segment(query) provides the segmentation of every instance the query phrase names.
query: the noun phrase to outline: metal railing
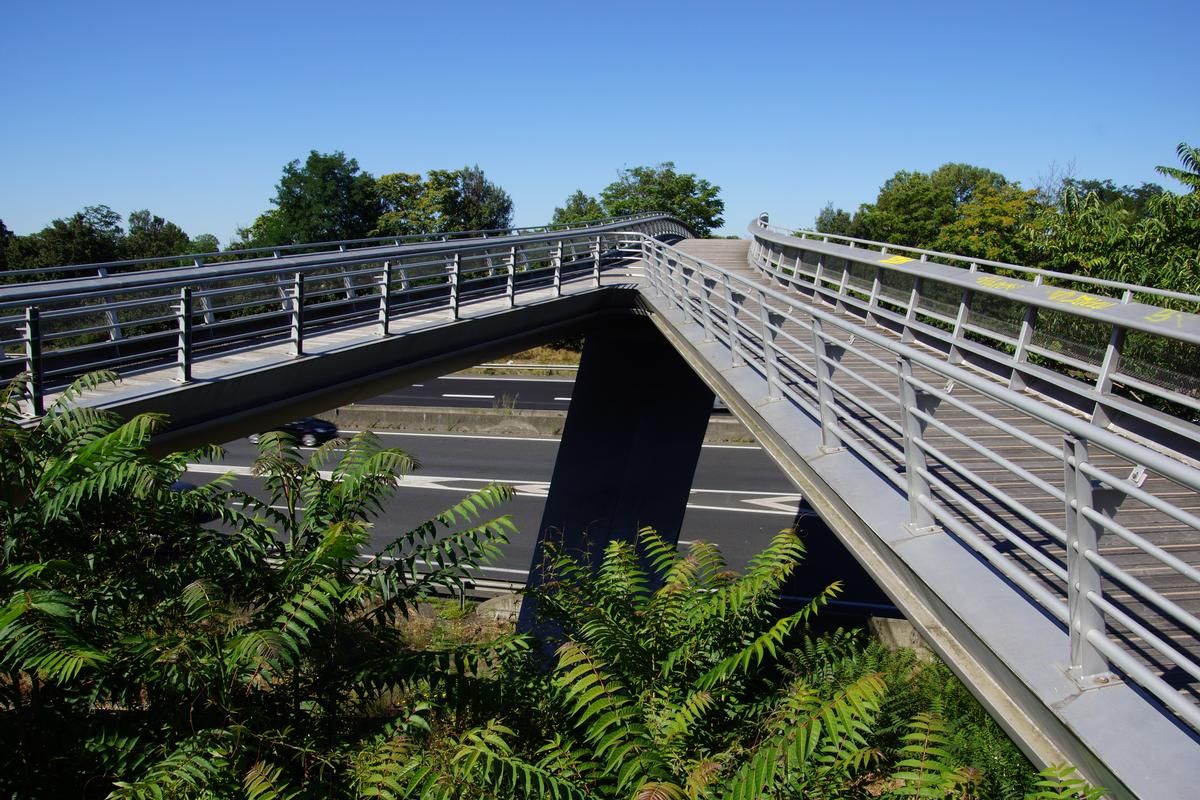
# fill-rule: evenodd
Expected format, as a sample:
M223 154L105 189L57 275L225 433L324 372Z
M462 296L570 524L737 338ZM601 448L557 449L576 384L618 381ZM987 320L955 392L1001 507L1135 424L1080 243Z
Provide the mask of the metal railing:
M379 336L390 336L394 320L408 315L441 311L455 321L464 305L487 299L504 299L512 308L524 292L543 289L560 296L565 282L587 281L599 287L601 269L626 257L616 249L622 231L637 230L651 236L688 234L681 222L665 215L645 215L633 220L549 233L311 254L192 268L157 270L78 281L58 281L0 289L0 380L24 379L30 416L43 413L45 393L90 370L111 369L125 373L175 362L177 382L191 382L195 364L203 357L272 342L287 342L293 356L300 357L313 336L342 328L372 325Z
M1134 294L1179 301L1190 306L1189 311L1200 311L1200 295L1179 292L1141 285L1043 269L1003 262L964 256L956 254L803 229L794 229L757 222L753 228L796 239L826 242L873 250L886 254L911 254L916 260L960 266L1029 275L1034 282L1060 285L1080 285L1119 292L1126 303Z
M458 240L470 238L491 238L552 232L632 223L662 215L652 212L602 218L581 223L553 224L502 229L483 229L377 237L267 246L112 261L4 271L0 276L6 283L22 283L21 279L31 279L35 282L56 279L106 277L127 272L188 266L199 267L260 258L279 258L286 255L334 253L376 247L399 247L406 244Z
M702 330L704 339L727 347L731 366L749 365L765 384L767 397L793 403L819 425L824 451L849 450L907 497L909 533L916 536L949 531L1068 629L1070 673L1083 687L1111 681L1114 668L1141 686L1194 727L1200 728L1200 710L1132 651L1200 682L1200 662L1166 632L1181 631L1181 640L1200 634L1200 619L1148 583L1148 575L1164 575L1193 591L1200 586L1200 572L1146 530L1146 524L1170 523L1193 543L1200 528L1196 507L1200 470L930 352L795 295L770 287L774 276L756 280L715 266L645 237L629 236L625 243L641 251L650 288ZM1151 569L1122 567L1117 551L1150 561ZM816 275L816 283L846 282L844 271ZM766 258L776 266L778 253Z
M867 323L882 325L909 339L940 349L949 360L984 368L1015 389L1035 388L1071 405L1101 425L1130 423L1173 435L1175 448L1186 452L1200 435L1200 378L1194 367L1200 360L1200 315L1140 302L1136 298L1162 298L1200 305L1200 297L1131 285L887 245L871 251L861 246L875 243L807 233L788 236L760 223L753 223L750 262L785 285L822 302L852 311ZM1120 290L1119 297L1081 291L1079 287ZM1013 277L1008 272L1029 274L1031 280ZM1157 398L1151 405L1138 398Z

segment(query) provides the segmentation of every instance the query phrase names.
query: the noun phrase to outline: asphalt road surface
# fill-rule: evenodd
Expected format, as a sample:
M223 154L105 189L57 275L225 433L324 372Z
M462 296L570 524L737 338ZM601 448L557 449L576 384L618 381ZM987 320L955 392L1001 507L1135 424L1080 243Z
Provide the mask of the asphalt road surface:
M445 376L384 393L365 402L374 404L474 408L488 408L499 407L544 410L567 410L574 385L573 378L502 376Z
M496 480L514 486L517 496L499 512L511 515L520 532L506 549L503 556L486 574L497 579L522 580L527 572L559 444L555 439L379 432L386 445L399 447L417 458L420 467L402 481L399 489L376 520L371 544L381 546L458 501L469 492ZM733 567L740 568L780 530L792 526L801 497L760 448L746 445L705 445L698 466L680 540L684 542L700 539L718 544ZM226 444L226 459L220 464L194 464L187 479L199 484L226 470L237 473L236 487L262 497L262 481L248 473L258 448L242 438Z

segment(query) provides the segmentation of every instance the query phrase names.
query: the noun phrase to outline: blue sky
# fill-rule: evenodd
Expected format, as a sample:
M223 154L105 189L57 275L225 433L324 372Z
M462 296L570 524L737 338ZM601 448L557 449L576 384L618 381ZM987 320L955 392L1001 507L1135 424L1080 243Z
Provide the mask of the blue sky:
M826 201L851 209L874 198L880 184L900 168L928 170L948 161L978 163L1032 187L1051 167L1073 165L1075 175L1133 183L1158 180L1155 164L1173 164L1178 141L1200 145L1200 56L1190 32L1196 11L1190 2L845 3L327 3L209 2L8 3L0 41L0 218L17 233L29 233L88 204L106 203L123 215L144 207L181 225L189 234L214 233L223 242L267 207L284 164L309 152L342 150L375 175L478 164L514 198L516 224L540 224L577 187L596 195L622 168L670 160L722 187L728 232L738 233L764 208L780 223L806 227Z

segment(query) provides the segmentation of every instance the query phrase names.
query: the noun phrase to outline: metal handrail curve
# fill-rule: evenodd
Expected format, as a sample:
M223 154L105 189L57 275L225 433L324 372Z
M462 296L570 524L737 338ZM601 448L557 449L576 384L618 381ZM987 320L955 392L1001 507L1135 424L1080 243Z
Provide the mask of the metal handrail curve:
M968 265L972 264L1036 276L1059 282L1094 286L1126 292L1149 295L1186 302L1200 308L1200 295L1179 292L1136 284L1055 271L951 253L810 230L801 228L791 228L757 222L751 224L763 230L795 238L847 244L852 247L860 246L889 253L895 252L915 254L923 261L935 258Z
M1194 727L1200 730L1200 709L1118 644L1105 617L1143 639L1147 648L1199 681L1200 663L1112 603L1105 595L1101 579L1111 579L1159 614L1193 631L1200 630L1200 620L1104 557L1098 538L1108 531L1194 584L1196 572L1165 549L1138 536L1097 509L1093 494L1105 489L1148 504L1197 533L1200 520L1168 499L1149 495L1133 477L1121 478L1091 464L1097 449L1142 467L1190 492L1200 492L1200 469L921 349L896 340L750 278L723 269L646 237L629 237L641 249L651 289L704 331L705 338L728 347L732 366L749 365L766 385L768 398L784 398L806 411L819 424L825 449L847 448L908 496L911 530L922 533L940 527L954 534L1067 628L1072 674L1082 687L1107 682L1114 666ZM978 440L973 451L1005 470L1019 482L1061 501L1066 524L1059 528L1004 487L927 441L926 425L938 416L923 409L921 397L934 397L947 407L971 407L960 386L1057 430L1063 438L1060 451L977 406L971 409L975 418L1025 443L1063 473L1058 486L1010 463ZM876 386L874 391L900 419L898 442L876 431L886 427L895 437L896 421L856 391L837 384L833 370L863 386L871 381L831 355L833 348L875 349L896 361L892 373L900 392ZM948 475L956 474L1020 516L1025 526L1001 523ZM1048 575L1036 578L977 532L984 528L1040 563ZM1065 565L1047 556L1031 534L1045 535L1065 549ZM933 378L920 378L913 370L932 373Z
M277 258L283 254L305 252L311 254L379 246L454 240L469 238L493 238L523 235L527 233L543 233L627 223L664 215L660 212L643 212L636 214L611 216L577 223L554 223L538 226L450 231L442 233L424 233L266 246L220 251L211 251L102 262L84 263L6 271L1 275L5 278L39 276L77 272L96 273L95 277L103 277L120 272L123 267L141 267L154 264L176 266L181 262L191 261L196 268L213 263L222 263L228 259L243 260L247 257L267 255Z

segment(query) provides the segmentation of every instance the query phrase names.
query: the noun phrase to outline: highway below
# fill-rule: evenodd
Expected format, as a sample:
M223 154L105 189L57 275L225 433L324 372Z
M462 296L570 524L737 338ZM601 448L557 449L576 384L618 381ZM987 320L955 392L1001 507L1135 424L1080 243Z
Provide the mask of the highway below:
M787 593L797 596L812 596L833 580L844 581L848 605L890 613L891 604L842 547L824 524L803 505L794 487L760 447L753 444L705 444L697 466L680 539L682 545L698 540L717 543L732 568L740 570L781 530L796 526L809 550L808 565L801 568ZM405 478L374 524L371 546L378 549L492 481L513 485L516 496L495 514L509 514L520 531L504 549L502 557L482 571L480 576L495 581L523 582L529 568L558 449L559 439L441 433L377 432L386 446L400 448L415 458L419 466ZM569 378L453 375L400 388L363 402L369 404L472 408L501 407L566 411L575 382ZM249 473L258 448L244 438L224 443L227 458L220 464L193 464L187 479L198 485L227 470L237 474L235 487L262 498L262 482ZM345 430L340 435L347 438L356 432Z
M517 376L452 375L429 380L387 392L364 402L368 404L403 405L460 408L487 408L498 407L543 410L567 410L574 385L573 378Z
M378 432L387 446L400 448L416 458L419 468L405 478L376 521L371 545L383 545L461 499L464 495L493 481L512 484L517 496L498 512L511 515L520 532L488 572L491 577L521 581L528 570L557 451L558 439L493 437L449 434ZM718 543L733 567L740 568L780 530L792 526L801 497L760 448L750 445L705 445L694 480L681 541L702 540ZM237 473L237 488L262 497L262 482L248 473L258 448L243 438L225 443L226 459L220 464L193 464L187 479L200 485L225 470Z

